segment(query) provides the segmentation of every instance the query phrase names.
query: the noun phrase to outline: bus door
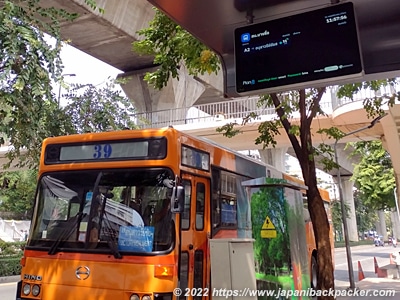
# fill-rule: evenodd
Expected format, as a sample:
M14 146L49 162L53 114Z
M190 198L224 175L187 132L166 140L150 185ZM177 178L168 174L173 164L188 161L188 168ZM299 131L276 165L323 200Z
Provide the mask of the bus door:
M181 216L181 238L180 261L180 287L183 293L178 299L201 299L204 297L205 288L209 288L209 278L210 274L208 246L208 239L210 232L209 208L210 198L210 180L205 178L184 174L182 177L185 190L185 199L184 210Z

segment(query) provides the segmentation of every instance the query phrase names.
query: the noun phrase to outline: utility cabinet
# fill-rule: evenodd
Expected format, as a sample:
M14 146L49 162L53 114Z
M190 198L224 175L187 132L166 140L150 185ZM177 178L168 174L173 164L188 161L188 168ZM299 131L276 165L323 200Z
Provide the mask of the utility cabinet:
M303 193L308 187L280 178L263 177L242 182L242 186L246 186L247 196L251 205L251 223L254 252L255 269L257 274L257 286L258 290L274 292L276 296L283 296L280 291L289 291L294 294L300 291L309 289L311 281L310 270L311 260L307 250L315 245L311 242L312 232L308 230L306 235L306 230L311 226L310 222L305 223L304 212ZM303 295L301 299L310 299L310 297Z
M256 289L256 284L253 245L253 239L230 238L228 239L210 239L210 246L211 268L211 287L210 292L214 299L249 300L256 300L257 296L250 296L250 291L254 292Z

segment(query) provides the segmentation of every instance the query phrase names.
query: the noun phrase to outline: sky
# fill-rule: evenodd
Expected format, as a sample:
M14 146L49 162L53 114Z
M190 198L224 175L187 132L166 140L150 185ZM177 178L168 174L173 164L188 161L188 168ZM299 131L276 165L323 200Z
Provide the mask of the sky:
M95 85L101 83L106 80L108 76L116 77L121 71L79 50L71 46L65 46L61 52L61 56L64 66L63 74L77 74L73 77L65 78L65 82L70 82L77 83L86 84L90 83Z
M108 77L116 78L118 74L123 73L123 72L91 56L71 46L65 45L62 50L61 57L64 67L63 74L75 74L75 76L68 76L64 75L64 82L67 84L92 84L96 86L105 83ZM54 87L54 91L57 95L59 91L59 84L55 83ZM66 105L61 96L61 105ZM66 92L64 88L61 88L61 94Z

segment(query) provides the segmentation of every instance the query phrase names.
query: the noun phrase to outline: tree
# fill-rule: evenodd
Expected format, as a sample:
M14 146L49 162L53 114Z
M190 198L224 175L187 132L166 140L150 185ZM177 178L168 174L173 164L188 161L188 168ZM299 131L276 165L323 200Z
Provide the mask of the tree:
M32 212L32 208L36 187L37 171L31 170L24 170L26 171L10 172L5 172L0 174L0 211L12 213L14 219L30 219Z
M138 31L139 34L145 37L142 41L133 42L133 50L140 54L153 55L155 64L160 66L155 72L148 72L144 79L156 89L160 89L166 86L170 77L174 78L178 78L178 68L183 62L188 70L190 75L209 73L215 72L219 70L220 64L218 56L207 47L180 26L171 21L169 18L157 9L154 19L150 22L149 27Z
M63 97L67 103L65 107L60 107L54 108L53 113L57 115L57 121L44 124L52 132L59 132L53 136L63 134L76 134L88 132L98 132L114 130L133 129L137 127L134 122L133 115L136 111L130 99L122 95L122 91L115 86L120 82L109 78L104 86L96 86L92 84L74 84L64 87L69 91ZM33 162L38 163L39 154L37 154L37 159ZM56 125L58 128L51 128Z
M312 120L323 113L320 107L320 101L327 88L322 87L306 89L279 94L275 93L261 96L260 105L275 107L278 119L261 123L258 129L260 134L254 143L261 144L265 147L276 145L275 136L279 133L279 129L283 127L292 145L300 164L305 183L308 187L307 193L308 205L316 239L318 251L318 289L327 290L334 288L334 277L332 261L332 251L329 236L329 225L323 202L317 186L316 167L316 158L319 153L326 153L333 156L333 149L328 145L322 145L318 148L313 146L311 131ZM139 33L144 36L144 40L134 45L145 45L148 54L156 54L155 63L160 64L161 74L167 72L173 76L177 74L176 68L183 58L190 61L192 58L196 61L200 60L201 56L199 51L190 51L196 56L184 57L180 54L183 46L195 47L199 45L192 36L185 35L184 37L178 34L179 27L166 17L158 12L149 28L140 31ZM367 111L368 117L383 114L382 106L383 102L393 103L397 95L385 95L385 97L366 99L364 105ZM340 95L350 97L359 90L365 87L377 90L385 81L361 83L342 87L339 91ZM147 74L145 79L155 87L160 88L167 84L168 76L161 76L156 72ZM231 123L221 127L218 131L229 137L240 132L239 124ZM320 133L325 133L331 137L338 138L345 134L334 128L320 129ZM324 159L327 169L337 167L332 159ZM297 111L300 115L299 123L294 123L291 115ZM256 117L254 114L244 118L243 124ZM333 297L321 297L325 299L333 299Z
M111 130L119 130L127 128L135 128L134 122L131 116L135 111L134 107L129 99L121 95L121 91L115 89L115 80L109 80L104 87L98 87L91 85L85 85L77 84L71 85L70 90L64 97L69 103L63 108L54 108L53 113L57 115L57 124L63 127L58 130L70 134L88 132L95 132ZM18 218L25 218L30 217L35 193L37 177L37 169L25 171L7 172L0 173L0 211L11 213ZM33 165L37 164L38 160L32 160ZM77 93L85 88L81 94Z
M71 85L70 92L66 95L67 104L63 111L67 119L65 123L67 127L66 130L70 133L99 132L110 130L120 130L128 128L132 129L136 127L132 116L135 112L135 108L130 100L121 94L121 91L116 89L116 81L109 79L105 86L98 88L90 83L89 85L75 84ZM82 94L78 94L81 88L86 88Z
M371 208L364 204L364 198L360 190L356 190L355 192L354 190L354 198L356 215L358 231L362 234L365 232L375 228L376 225L375 225L378 220L377 213L376 215L376 210Z
M0 125L0 132L6 136L14 147L7 155L11 161L21 156L20 164L23 165L27 162L26 157L35 157L40 146L41 140L46 136L59 133L50 131L46 124L56 122L53 111L56 107L51 86L51 80L57 81L61 78L62 64L60 57L61 43L50 44L44 35L44 31L55 37L60 41L60 21L72 21L77 16L60 9L51 8L43 8L39 6L39 0L29 0L11 1L5 0L0 7L0 70L0 117L2 121ZM25 149L25 155L21 155L21 149ZM5 143L2 138L0 144ZM53 125L52 129L59 128Z
M59 122L66 118L58 117L57 102L56 97L52 91L52 82L61 82L63 66L60 56L60 52L64 43L61 39L60 32L62 22L71 22L79 15L52 7L41 7L40 0L6 0L1 2L0 11L0 119L0 145L5 143L6 138L14 147L7 153L10 162L3 167L7 168L13 161L17 161L19 166L33 167L38 160L41 142L47 136L66 134L65 126ZM83 1L93 9L103 13L103 9L96 7L96 0ZM55 42L51 43L45 33L53 37Z
M371 141L367 142L362 142L354 143L355 148L354 153L362 155L360 163L355 166L354 173L352 178L355 182L355 186L359 191L359 195L362 200L363 205L372 210L384 210L394 208L395 204L394 190L396 186L395 178L391 160L389 153L384 149L383 149L381 141Z

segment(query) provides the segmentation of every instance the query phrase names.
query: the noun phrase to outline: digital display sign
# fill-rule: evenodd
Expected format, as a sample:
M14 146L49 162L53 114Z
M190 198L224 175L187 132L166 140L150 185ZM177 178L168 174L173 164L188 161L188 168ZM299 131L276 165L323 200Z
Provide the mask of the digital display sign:
M108 141L90 142L70 144L51 144L46 147L45 160L46 164L82 161L95 161L116 160L139 159L162 159L166 157L167 143L165 138L156 138L152 139L123 140L115 141Z
M253 93L257 91L282 91L302 87L310 87L329 83L331 79L362 77L363 71L354 8L350 1L342 4L334 5L328 7L283 18L255 24L235 29L235 56L236 92L242 95Z
M117 158L136 157L140 157L147 156L148 152L148 141L143 141L145 142L115 143L113 144L109 143L89 145L67 146L61 147L60 156L60 161L81 160L91 160L104 159Z
M181 161L182 165L184 165L203 170L209 171L210 167L210 154L199 150L188 147L183 145L182 148L182 152Z

